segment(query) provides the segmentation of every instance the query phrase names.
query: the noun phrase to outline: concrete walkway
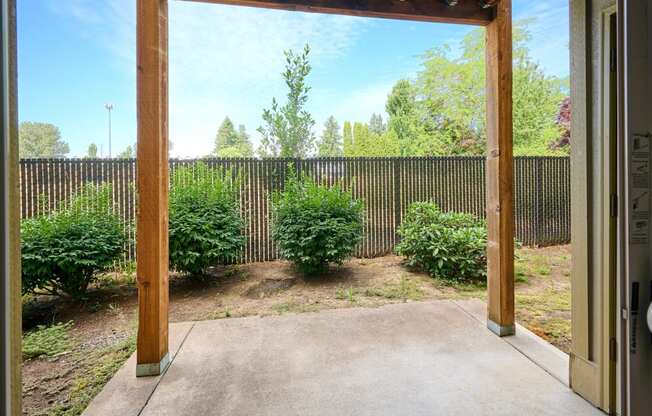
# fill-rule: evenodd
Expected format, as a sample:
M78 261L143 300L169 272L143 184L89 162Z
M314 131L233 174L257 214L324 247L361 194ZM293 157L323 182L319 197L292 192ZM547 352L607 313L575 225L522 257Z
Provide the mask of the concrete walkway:
M511 340L500 339L488 331L481 321L484 307L480 302L435 301L391 305L375 309L344 309L305 314L261 318L257 317L175 324L171 328L171 352L175 354L173 364L161 378L135 378L135 357L131 358L87 409L85 415L115 416L144 415L240 415L244 416L329 415L335 416L360 415L461 415L529 415L603 415L564 385L567 357L520 328L519 336ZM525 355L533 355L540 363L536 364Z

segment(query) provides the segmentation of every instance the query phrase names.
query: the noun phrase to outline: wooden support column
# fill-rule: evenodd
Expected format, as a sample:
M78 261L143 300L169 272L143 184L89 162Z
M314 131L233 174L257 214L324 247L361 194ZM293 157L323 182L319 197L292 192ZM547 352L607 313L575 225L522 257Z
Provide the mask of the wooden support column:
M495 7L495 19L487 26L486 33L487 148L487 216L488 238L487 256L488 264L488 328L500 336L512 335L515 331L514 310L514 224L513 193L512 104L512 23L511 0L500 0Z
M139 321L137 345L137 376L159 375L170 363L168 348L168 139L168 27L167 0L137 0L137 11L137 157L138 214L137 219L137 272L139 308Z

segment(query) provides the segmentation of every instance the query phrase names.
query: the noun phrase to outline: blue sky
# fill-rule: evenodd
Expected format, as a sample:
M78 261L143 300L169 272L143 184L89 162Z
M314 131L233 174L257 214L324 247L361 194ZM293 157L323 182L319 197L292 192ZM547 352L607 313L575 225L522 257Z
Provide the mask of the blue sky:
M282 101L286 91L280 74L283 69L283 49L301 48L306 41L311 45L313 71L308 79L312 86L309 107L316 121L315 132L319 136L324 120L332 114L341 123L345 120L367 121L373 112L384 112L385 99L395 81L402 78L414 78L419 68L419 55L431 48L446 43L456 45L471 28L464 26L289 12L185 2L171 0L169 8L170 30L170 138L174 145L171 157L204 156L212 150L215 133L223 118L228 115L236 124L245 124L256 145L259 138L255 130L261 123L261 113L275 95ZM113 102L113 154L136 142L135 73L135 0L18 0L19 120L50 122L60 127L64 141L69 142L72 156L83 156L92 141L100 146L106 156L108 150L106 102ZM514 19L533 17L531 52L549 74L565 76L569 73L568 42L568 0L552 0L535 3L529 0L514 0Z

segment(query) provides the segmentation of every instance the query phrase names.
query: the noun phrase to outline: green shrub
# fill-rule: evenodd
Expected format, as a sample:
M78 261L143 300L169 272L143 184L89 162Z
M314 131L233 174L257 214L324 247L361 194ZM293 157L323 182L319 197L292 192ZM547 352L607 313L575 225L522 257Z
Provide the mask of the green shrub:
M229 170L209 168L205 163L198 163L193 166L177 168L172 176L169 213L169 254L170 266L177 271L196 276L205 274L208 268L220 262L230 262L238 257L246 240L243 234L244 222L240 214L238 182Z
M24 220L21 225L22 277L23 294L38 290L57 295L65 293L77 299L82 298L88 287L100 272L110 269L123 255L127 238L121 219L112 212L111 186L105 184L98 187L89 183L77 193L68 205L50 214Z
M305 274L321 273L325 271L330 263L342 264L345 259L351 256L357 244L361 241L363 232L363 205L361 201L355 200L350 192L346 191L339 185L328 187L317 183L309 177L299 178L292 174L285 185L285 191L273 194L274 221L271 235L278 245L281 257L292 262Z
M486 278L486 255L487 231L485 222L469 214L459 213L443 213L435 203L414 203L409 207L408 212L398 231L401 238L396 250L399 255L405 256L405 262L408 266L420 268L428 272L433 277L456 281L477 281Z

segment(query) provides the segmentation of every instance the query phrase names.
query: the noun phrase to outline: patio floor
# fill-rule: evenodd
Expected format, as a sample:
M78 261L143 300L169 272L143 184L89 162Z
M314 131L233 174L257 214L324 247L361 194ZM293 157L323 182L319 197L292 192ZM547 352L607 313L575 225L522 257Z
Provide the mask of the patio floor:
M331 415L335 416L356 415L603 415L565 386L568 364L567 357L519 326L517 336L501 339L489 332L483 323L485 306L479 301L435 301L398 304L374 309L351 308L304 314L260 318L256 317L172 324L170 349L175 359L162 377L135 378L135 356L130 359L96 398L84 414L105 416L154 415Z

